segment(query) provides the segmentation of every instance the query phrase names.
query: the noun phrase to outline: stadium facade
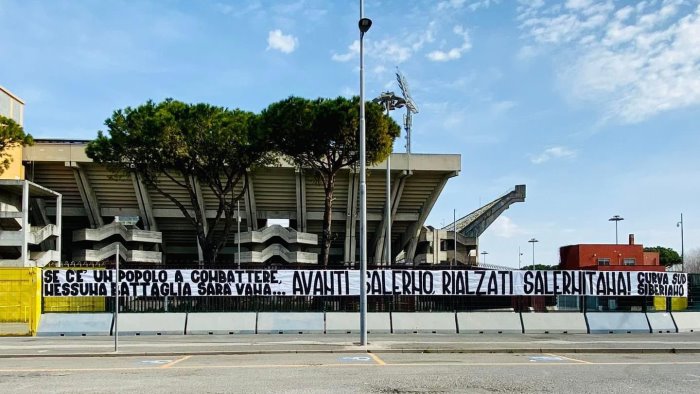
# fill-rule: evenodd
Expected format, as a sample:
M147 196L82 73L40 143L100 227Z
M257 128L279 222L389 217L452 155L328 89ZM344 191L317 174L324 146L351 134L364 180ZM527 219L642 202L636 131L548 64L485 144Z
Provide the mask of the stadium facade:
M12 167L3 173L0 188L0 266L31 267L62 264L68 261L97 263L113 259L118 251L126 262L144 265L202 261L194 228L178 207L136 175L116 176L103 166L93 162L85 153L87 140L41 139L32 146L14 149ZM386 162L368 167L367 185L368 261L376 265L411 264L452 264L477 265L479 235L513 202L524 201L526 187L520 186L457 221L457 250L455 254L454 227L438 229L426 225L426 220L447 182L461 171L461 157L457 154L416 154L394 153L391 157L391 208L390 261L386 261ZM299 169L283 161L279 165L250 170L248 187L240 202L237 217L240 227L234 228L218 258L221 263L318 265L324 205L324 190L311 170ZM359 172L348 167L336 177L332 215L332 241L329 260L331 264L351 265L359 261ZM158 184L190 210L200 210L205 217L214 218L218 199L205 187L198 187L196 201L191 200L186 190L164 177ZM23 101L2 89L11 104L3 105L4 114L23 122ZM282 220L283 226L270 224Z

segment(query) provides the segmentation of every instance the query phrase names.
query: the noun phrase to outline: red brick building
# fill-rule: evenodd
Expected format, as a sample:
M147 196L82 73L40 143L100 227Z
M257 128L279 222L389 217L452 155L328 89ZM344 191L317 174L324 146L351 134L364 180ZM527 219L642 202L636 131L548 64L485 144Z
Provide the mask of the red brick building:
M629 244L583 244L564 246L560 248L560 267L564 270L590 270L613 271L665 271L665 267L660 264L659 252L644 252L642 244L634 244L634 234L629 234Z

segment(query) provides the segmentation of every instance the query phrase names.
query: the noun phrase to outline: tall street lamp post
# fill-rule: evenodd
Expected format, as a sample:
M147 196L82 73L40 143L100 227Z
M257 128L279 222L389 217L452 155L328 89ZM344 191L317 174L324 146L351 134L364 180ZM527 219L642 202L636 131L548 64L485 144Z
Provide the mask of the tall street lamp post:
M486 255L489 253L486 251L482 251L481 253L483 256L483 264L486 265Z
M623 218L618 215L614 215L613 217L608 220L610 221L614 221L615 223L615 232L616 244L618 244L618 222L624 220L624 218Z
M533 265L532 269L534 269L535 263L535 243L539 242L537 239L533 238L528 241L528 242L532 243L532 265Z
M677 227L680 227L681 233L681 269L684 273L684 243L683 222L683 215L681 212L680 220L681 221L677 222Z
M366 158L365 113L364 90L364 60L363 41L364 35L370 28L373 22L369 19L364 17L364 1L360 0L360 18L358 25L360 32L360 131L359 137L360 141L360 333L360 346L367 346L367 332L366 328L367 308L367 292L365 284L367 274L367 231L366 208Z

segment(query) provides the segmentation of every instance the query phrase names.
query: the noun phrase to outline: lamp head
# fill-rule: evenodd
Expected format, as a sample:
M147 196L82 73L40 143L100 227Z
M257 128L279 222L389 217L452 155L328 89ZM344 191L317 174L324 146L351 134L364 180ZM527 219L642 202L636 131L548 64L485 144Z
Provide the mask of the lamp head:
M372 24L372 23L371 19L367 18L361 18L358 23L358 25L359 29L362 34L366 33L370 28Z

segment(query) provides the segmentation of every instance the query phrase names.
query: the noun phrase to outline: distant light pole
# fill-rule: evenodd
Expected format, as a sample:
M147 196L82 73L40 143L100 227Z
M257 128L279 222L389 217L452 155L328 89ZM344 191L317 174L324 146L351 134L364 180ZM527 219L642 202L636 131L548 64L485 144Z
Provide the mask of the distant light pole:
M623 218L618 215L614 215L613 217L608 220L610 221L614 221L615 223L615 230L616 240L616 244L618 244L618 222L624 220L624 218Z
M373 22L369 19L364 17L364 1L360 0L360 18L358 25L360 32L360 119L359 128L360 133L359 137L360 141L360 246L360 329L361 333L360 340L360 346L367 346L367 332L366 328L367 308L367 291L365 286L367 271L367 231L366 208L366 157L365 114L364 91L364 60L363 41L364 35L370 28Z
M528 242L532 243L532 265L533 265L532 269L534 269L535 263L535 243L539 242L537 239L533 238L528 241Z
M522 254L520 247L518 247L518 255L519 269L521 269L521 257L523 256L523 252Z
M454 255L453 262L454 260L454 265L457 265L457 237L456 216L456 209L454 209L453 212L453 225L454 245Z
M390 173L391 167L391 152L390 152L386 162L386 192L385 233L385 265L391 265L391 224L392 226L391 215L392 208L391 199L391 177ZM390 117L390 111L404 106L405 100L397 96L392 92L387 92L382 93L379 97L375 98L373 102L381 103L385 108L387 117ZM377 260L376 255L374 260Z
M483 255L483 264L486 265L486 256L488 253L487 251L484 251L480 253Z
M684 271L684 243L683 222L683 215L681 212L680 220L681 221L677 222L677 227L680 227L681 233L681 260L682 258L681 265L681 270Z
M237 264L239 271L241 267L241 250L240 245L241 241L240 222L240 199L238 199L237 202L237 211L236 215L237 219L237 233L238 237L237 242L237 250L238 264Z

